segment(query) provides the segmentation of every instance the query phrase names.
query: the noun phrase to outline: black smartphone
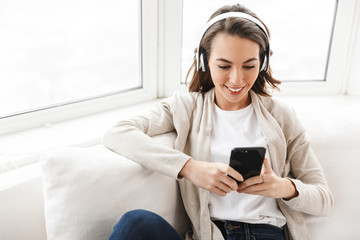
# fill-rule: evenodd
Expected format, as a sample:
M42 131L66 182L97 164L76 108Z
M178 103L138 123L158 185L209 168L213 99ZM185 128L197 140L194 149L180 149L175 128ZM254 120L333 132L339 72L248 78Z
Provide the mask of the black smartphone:
M256 176L260 175L266 151L266 148L262 147L247 147L243 148L234 148L231 152L230 161L229 165L243 176L244 180L245 180L254 176ZM240 182L238 181L232 177L235 181L236 180L238 184Z

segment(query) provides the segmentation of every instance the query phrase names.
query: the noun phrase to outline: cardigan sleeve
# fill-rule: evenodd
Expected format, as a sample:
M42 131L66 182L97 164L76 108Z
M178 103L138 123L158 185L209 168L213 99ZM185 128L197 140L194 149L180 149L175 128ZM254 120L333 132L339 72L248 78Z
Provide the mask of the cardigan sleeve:
M298 196L288 201L281 200L287 205L294 210L308 214L322 216L327 215L334 205L334 201L322 168L310 145L310 140L304 128L296 116L295 112L292 109L285 112L283 117L288 120L283 121L282 127L284 131L287 143L287 154L286 165L288 165L290 171L286 174L294 184L299 194Z
M177 131L176 125L182 124L176 122L183 120L177 118L174 124L174 111L179 111L183 113L182 115L186 116L188 107L183 103L192 99L184 99L178 94L175 95L156 104L153 109L145 114L126 120L120 121L108 131L103 138L103 143L107 148L132 160L138 163L144 167L164 174L174 178L178 178L178 174L184 165L191 157L179 151L154 141L151 137L170 132Z

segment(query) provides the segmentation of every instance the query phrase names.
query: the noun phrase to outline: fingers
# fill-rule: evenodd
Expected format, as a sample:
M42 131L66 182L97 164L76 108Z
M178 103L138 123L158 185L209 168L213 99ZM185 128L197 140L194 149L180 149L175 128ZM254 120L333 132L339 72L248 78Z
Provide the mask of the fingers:
M221 181L221 183L229 187L231 189L229 190L236 191L238 187L238 186L237 182L233 179L228 176L229 175L223 174L222 175L219 180Z
M244 189L247 188L249 188L251 186L256 186L261 184L264 183L262 176L261 175L259 176L252 177L243 182L239 184L237 191L240 192Z
M229 175L233 176L237 181L243 181L243 178L240 173L239 173L232 168L226 164L222 163L211 163L207 162L197 161L190 159L184 166L179 175L184 177L191 181L195 185L199 187L210 191L221 196L225 196L228 192L235 191L238 189L238 185L236 181L228 176Z
M215 185L211 186L208 190L216 194L224 197L225 196L232 191L234 190L230 188L230 187L223 183L219 182Z
M227 177L227 168L228 166L224 164L220 164L220 162L217 167L217 171L218 171L215 177L216 181L218 181L216 184L216 186L228 193L228 192L237 190L238 186L235 180L231 179L228 175Z
M272 173L272 170L270 162L267 158L264 158L263 167L262 172L261 170L261 175L252 177L241 183L239 185L237 192L242 193L247 193L256 194L257 192L265 190L265 183L268 182L267 177L270 177Z
M219 167L220 170L224 173L228 175L229 175L234 178L238 181L240 182L244 181L243 176L238 172L231 167L225 164L220 164Z
M268 191L266 187L265 186L260 184L261 185L253 185L244 189L236 191L239 193L243 193L255 195L260 195L267 196L267 191Z
M217 188L224 192L225 194L229 193L234 190L235 189L233 189L226 184L225 184L221 182L219 182L216 187Z
M261 181L263 180L257 180L256 182L252 183L248 183L244 182L240 184L238 189L237 192L240 193L244 193L258 195L264 195L265 192L269 190L267 184L265 184Z
M223 196L230 192L231 190L235 190L240 193L245 193L259 195L267 195L270 187L271 183L272 170L270 162L267 158L265 158L262 173L261 175L250 178L245 181L244 180L241 174L228 165L221 163L219 163L217 167L220 172L219 176L216 178L221 182L217 184L217 191L219 195ZM242 182L238 185L230 176L237 180Z
M234 170L227 165L226 164L218 163L216 167L217 167L217 171L211 184L211 186L209 190L221 196L224 196L232 191L236 191L238 189L238 185L236 181L228 176L228 172L233 172L230 170ZM241 180L242 178L243 177L239 174Z
M226 196L227 192L225 192L222 190L216 187L213 188L209 190L214 193L223 197Z
M237 189L237 185L235 181L231 179L230 180L232 181L227 181L226 177L227 178L228 178L225 174L221 172L218 176L211 181L210 180L209 185L207 188L208 190L221 196L225 196L232 191L238 190Z
M269 160L266 158L264 158L264 163L263 161L264 167L264 172L267 173L272 171L271 165Z

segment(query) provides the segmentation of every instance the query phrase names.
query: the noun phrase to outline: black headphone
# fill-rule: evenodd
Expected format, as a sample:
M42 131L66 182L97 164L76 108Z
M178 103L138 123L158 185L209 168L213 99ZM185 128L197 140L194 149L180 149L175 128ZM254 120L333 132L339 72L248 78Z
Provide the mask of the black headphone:
M267 31L264 25L256 18L248 14L241 12L228 12L219 15L211 19L203 28L201 33L201 37L198 46L198 50L196 55L197 69L198 72L201 68L204 73L206 70L206 66L205 61L206 57L203 52L200 46L201 41L205 33L211 26L217 22L230 17L234 17L243 18L251 21L255 23L265 34L268 40L268 43L265 50L265 54L260 71L268 71L269 67L270 50L269 41L269 36Z

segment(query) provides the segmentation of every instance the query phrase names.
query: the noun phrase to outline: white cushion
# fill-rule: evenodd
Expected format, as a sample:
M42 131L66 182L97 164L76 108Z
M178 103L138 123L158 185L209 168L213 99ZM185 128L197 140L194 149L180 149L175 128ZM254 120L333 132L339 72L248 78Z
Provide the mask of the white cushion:
M183 235L187 226L187 220L178 189L176 180L143 168L139 165L101 146L87 148L76 148L64 149L45 156L41 162L44 184L46 231L48 240L61 240L78 239L95 240L108 239L113 227L125 212L135 209L147 209L157 213L163 217ZM173 135L158 137L158 141L165 143L173 143L174 139Z
M356 230L359 225L360 213L360 206L358 203L360 196L360 192L356 190L359 177L360 162L358 158L360 154L360 126L359 122L360 116L360 99L353 99L348 97L328 98L324 97L318 98L313 97L305 98L301 97L301 104L297 103L291 105L299 106L296 110L311 138L312 146L316 155L320 161L325 173L335 200L335 209L326 217L321 217L307 216L307 223L312 239L316 240L325 239L360 239L360 233Z

